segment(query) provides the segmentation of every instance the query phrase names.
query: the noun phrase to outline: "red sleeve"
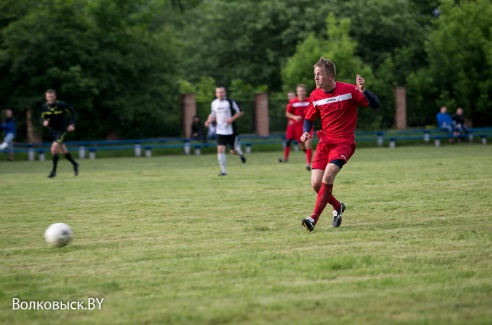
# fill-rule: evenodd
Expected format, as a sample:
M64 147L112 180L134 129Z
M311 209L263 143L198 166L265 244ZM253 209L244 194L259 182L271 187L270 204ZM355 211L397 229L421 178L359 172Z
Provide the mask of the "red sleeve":
M368 107L368 101L366 97L364 95L355 85L353 85L354 87L352 92L352 96L353 100L357 103L358 106Z
M309 104L305 111L305 116L304 118L310 121L315 121L318 116L318 111L314 106L313 101L314 103L314 97L312 94L310 95Z

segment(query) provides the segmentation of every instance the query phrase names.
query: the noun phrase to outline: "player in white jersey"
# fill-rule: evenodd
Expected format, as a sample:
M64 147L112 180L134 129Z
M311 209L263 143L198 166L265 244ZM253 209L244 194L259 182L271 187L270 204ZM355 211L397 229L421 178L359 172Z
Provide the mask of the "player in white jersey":
M238 136L235 121L244 114L235 101L227 99L226 95L226 91L224 87L217 87L215 91L216 95L216 99L211 104L211 113L204 125L208 127L210 123L216 121L216 132L217 152L218 160L221 171L219 176L224 176L227 174L226 167L226 146L229 146L231 154L239 155L242 163L246 163L246 158L241 150L238 140Z

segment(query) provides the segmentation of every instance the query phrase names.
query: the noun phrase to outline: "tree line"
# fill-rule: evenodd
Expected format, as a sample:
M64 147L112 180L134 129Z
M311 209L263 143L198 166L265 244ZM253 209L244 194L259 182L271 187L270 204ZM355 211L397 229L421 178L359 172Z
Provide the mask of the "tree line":
M401 85L407 88L408 121L410 126L434 125L438 108L444 104L451 109L462 107L475 126L492 125L492 81L488 76L492 68L492 33L489 23L492 12L492 3L488 0L323 0L315 2L307 0L170 0L5 0L0 3L0 108L14 108L21 130L25 124L25 110L30 109L38 116L45 88L56 88L60 98L72 104L78 113L76 138L91 139L113 136L127 138L181 135L180 99L181 93L196 93L200 113L204 118L216 84L226 86L231 96L240 100L251 100L255 92L267 91L272 99L271 109L284 110L287 93L301 82L313 90L312 66L320 56L332 59L338 66L337 80L354 83L356 72L364 76L368 87L379 96L383 104L379 111L360 111L359 128L391 128L394 122L394 88Z

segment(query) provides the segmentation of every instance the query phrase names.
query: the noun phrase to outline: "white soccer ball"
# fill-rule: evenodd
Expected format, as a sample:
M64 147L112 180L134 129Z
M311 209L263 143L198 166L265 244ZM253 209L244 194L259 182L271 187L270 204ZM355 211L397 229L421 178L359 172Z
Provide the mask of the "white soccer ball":
M63 247L67 245L72 239L73 233L70 226L64 223L54 223L49 226L45 231L44 236L46 242L50 245L56 247Z

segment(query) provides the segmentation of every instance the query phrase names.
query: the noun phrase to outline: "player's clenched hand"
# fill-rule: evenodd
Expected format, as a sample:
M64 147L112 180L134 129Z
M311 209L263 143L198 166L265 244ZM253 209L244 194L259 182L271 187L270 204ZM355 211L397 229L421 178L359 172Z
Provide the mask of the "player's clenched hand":
M365 91L365 81L363 77L358 74L356 76L356 84L360 91L363 92Z
M301 135L300 140L301 142L305 142L310 139L310 134L309 132L305 132Z
M214 116L210 115L209 115L206 122L204 123L206 127L209 127L210 123L211 123L216 120Z
M74 125L72 124L71 124L67 127L67 131L70 132L74 131L75 129Z
M49 120L44 120L43 122L43 126L46 127L49 125Z

